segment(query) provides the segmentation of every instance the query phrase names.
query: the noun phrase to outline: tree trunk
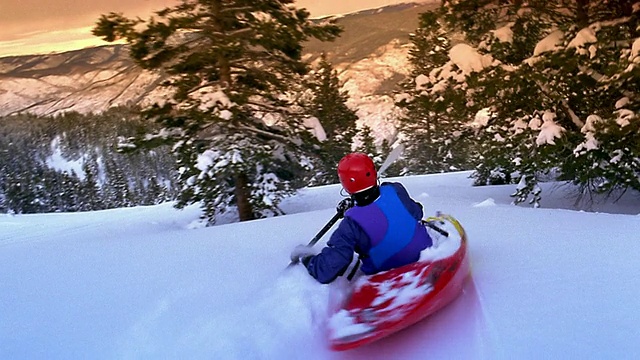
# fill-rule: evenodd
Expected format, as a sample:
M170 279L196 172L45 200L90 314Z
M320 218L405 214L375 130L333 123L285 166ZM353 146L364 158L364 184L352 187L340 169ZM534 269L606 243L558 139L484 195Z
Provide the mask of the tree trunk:
M237 173L235 177L235 194L239 217L239 220L242 221L253 220L255 218L251 204L249 200L250 198L250 192L248 186L248 180L246 174L242 173Z
M588 7L590 0L577 0L576 3L576 17L577 25L581 28L587 27L588 26L590 22L588 10Z
M235 185L235 197L240 221L254 220L255 218L253 210L250 200L251 195L246 174L242 172L237 172L234 179ZM224 55L220 55L217 60L221 85L228 90L233 87L230 64L228 59ZM213 27L216 32L224 33L224 28L219 21L222 17L222 0L211 1L212 11L214 15L213 19Z

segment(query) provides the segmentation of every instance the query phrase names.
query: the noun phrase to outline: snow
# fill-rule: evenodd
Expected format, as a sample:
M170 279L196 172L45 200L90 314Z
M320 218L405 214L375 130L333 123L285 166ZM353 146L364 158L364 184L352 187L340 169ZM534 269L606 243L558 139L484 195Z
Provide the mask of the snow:
M193 99L197 99L200 103L198 108L201 110L205 110L216 107L219 105L224 108L229 108L236 105L228 99L227 95L223 91L216 88L212 86L208 86L200 89L190 95ZM220 117L227 120L231 118L232 113L225 109L225 114L220 114Z
M426 86L424 85L428 85L430 81L428 76L421 74L415 78L416 88L417 91L424 90L426 89Z
M360 334L366 333L373 330L373 327L362 323L356 323L353 318L348 311L344 310L340 310L329 319L329 327L336 330L333 334L333 338L338 339Z
M233 114L231 111L225 109L225 110L220 111L219 117L224 120L229 120L232 118Z
M494 63L494 60L490 54L481 55L476 49L469 45L462 43L455 45L450 49L449 56L453 63L466 74L469 74L473 72L478 72L490 66Z
M618 150L614 150L613 153L615 156L610 159L610 163L615 164L621 161L624 154L620 149L616 149Z
M622 108L630 103L630 99L628 97L624 97L620 99L615 103L615 108L618 109Z
M23 77L7 78L0 82L0 101L3 105L0 109L0 115L7 115L27 109L31 113L39 115L53 115L71 111L76 111L84 114L92 112L102 112L113 106L127 105L140 100L143 94L148 94L148 99L160 99L164 102L169 98L167 89L161 87L151 91L148 87L159 79L159 75L139 69L127 68L122 68L116 63L111 65L114 69L102 69L98 67L89 71L78 73L71 72L69 76L50 75L35 79Z
M310 116L303 119L303 124L318 141L322 142L327 140L326 133L320 121L317 117Z
M540 132L536 140L536 144L539 146L547 144L555 145L555 139L560 138L565 130L554 121L556 114L550 111L546 111L543 115L543 123L540 128Z
M616 122L621 128L631 124L631 120L635 119L636 115L632 110L624 109L619 109L621 110L616 110L615 112L618 116L616 120Z
M274 21L271 15L267 13L260 11L256 11L258 12L252 12L251 14L254 18L260 22L266 23Z
M492 31L491 31L493 34L500 42L511 43L513 42L513 31L512 29L513 23L512 23L507 24L507 25Z
M630 62L634 60L634 58L640 57L640 37L635 39L632 45L631 51L629 59Z
M534 55L533 53L534 58L539 55L545 52L554 51L560 48L560 46L564 37L564 33L560 30L555 30L538 43L534 49Z
M577 48L575 49L581 48L588 44L595 43L597 42L596 31L593 27L587 27L580 30L577 34L574 39L573 39L567 44L567 48Z
M490 198L487 199L481 202L473 204L474 207L488 207L495 206L496 204L494 199Z
M128 359L298 359L454 358L458 359L633 358L640 356L640 311L636 303L640 295L637 260L640 256L640 217L639 194L629 192L613 205L596 198L576 212L571 188L546 183L540 209L511 205L513 186L472 187L468 172L398 178L430 216L441 210L458 218L468 234L472 273L460 297L438 313L400 333L367 346L344 353L334 353L327 349L324 337L334 289L340 282L324 286L312 279L300 265L285 270L290 252L297 244L306 244L332 216L341 197L338 185L306 189L281 204L288 215L241 223L224 223L206 228L192 226L200 214L197 206L178 211L169 204L92 212L27 215L0 215L0 359Z
M75 174L80 180L84 180L85 176L85 173L83 169L84 159L83 157L73 160L68 160L63 156L62 151L60 147L60 138L56 137L51 143L50 148L51 146L52 153L45 161L48 167L62 172L66 172L69 174L75 173Z
M490 109L489 108L485 108L478 111L470 125L475 128L479 128L487 126L492 117L492 114Z
M585 50L586 45L593 44L599 41L596 36L596 32L601 28L601 23L595 23L579 31L573 39L567 45L567 49L575 48L577 53L581 55L585 55L589 54L589 58L592 59L596 56L598 49L595 45L591 45Z
M599 147L599 142L595 138L595 133L596 131L595 124L602 121L601 117L597 115L589 115L586 120L585 125L581 129L581 133L585 133L585 140L574 149L574 154L579 155L586 151L598 149Z
M217 158L221 155L216 151L208 149L201 154L199 154L196 163L196 168L203 172L208 171L209 169L214 163Z

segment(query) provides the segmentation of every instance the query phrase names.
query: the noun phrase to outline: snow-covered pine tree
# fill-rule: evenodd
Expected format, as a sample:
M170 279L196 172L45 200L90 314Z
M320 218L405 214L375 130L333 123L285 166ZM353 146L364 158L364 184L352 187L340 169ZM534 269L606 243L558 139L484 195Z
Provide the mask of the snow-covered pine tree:
M130 187L130 183L125 175L124 171L118 164L117 160L114 158L109 158L104 161L104 171L108 174L106 182L102 186L102 194L107 208L119 208L132 206L132 192Z
M401 84L403 91L396 95L397 105L404 109L405 116L401 118L403 141L406 147L405 154L406 172L416 174L461 170L471 168L474 158L472 151L473 137L468 135L471 130L467 125L472 105L467 102L464 72L450 61L449 54L451 47L450 35L443 26L438 10L420 14L419 28L411 35L412 47L409 53L409 58L412 68L410 77Z
M400 154L384 171L384 173L378 175L385 177L391 177L402 176L406 175L409 171L407 165L407 159L404 149ZM382 165L396 148L396 146L407 146L401 143L397 144L395 140L394 141L390 141L386 139L383 139L380 145L380 149L378 152L378 168Z
M307 112L321 123L326 138L321 141L319 148L320 167L316 169L313 184L334 184L339 182L336 170L339 160L352 150L353 140L356 133L356 122L358 118L355 112L347 106L348 94L342 90L342 85L332 64L328 62L323 52L314 71L310 73L309 80L305 83L311 92L311 98L306 105Z
M164 71L167 75L166 85L174 92L172 98L149 109L148 115L158 120L165 128L157 134L156 139L165 139L175 142L174 148L179 155L182 188L178 207L200 201L210 224L215 221L216 214L226 211L229 206L236 204L241 221L279 212L277 202L291 190L288 181L296 175L296 169L306 155L298 135L304 128L301 114L292 110L291 99L287 92L307 70L307 65L301 61L302 44L306 39L333 40L342 30L331 21L311 21L307 10L294 8L292 0L181 0L179 5L159 11L147 24L113 13L101 17L92 33L108 41L124 38L128 41L133 59L144 68Z
M592 85L589 89L582 89L586 96L582 99L588 110L579 113L585 124L580 130L579 144L573 147L574 163L563 169L569 179L589 190L608 193L618 190L635 189L640 191L640 4L636 1L590 1L578 13L578 26L569 27L564 35L566 47L562 55L576 58L575 71Z
M7 213L9 209L8 210L7 204L4 186L0 185L0 213Z
M124 173L123 183L138 185L153 176L166 185L167 194L160 195L160 201L175 200L175 171L170 170L175 162L167 147L156 148L152 151L143 151L132 154L121 154L115 150L116 139L120 136L131 136L143 129L148 129L150 124L127 108L113 108L99 114L64 113L53 117L41 117L30 114L21 114L0 118L0 192L4 192L5 210L22 213L65 211L84 211L105 209L116 205L103 198L101 185L112 182L110 173L106 168L105 163L115 164L109 168L116 168L120 175ZM131 205L141 205L147 189L134 185ZM112 199L119 195L111 194Z
M388 140L388 139L377 140L373 134L372 128L367 124L362 124L354 138L355 151L364 153L371 157L375 166L379 169L394 149L393 145L397 139ZM391 163L382 175L386 177L399 176L404 174L405 164L404 160L401 156Z
M150 205L158 204L162 202L167 201L167 190L165 186L159 183L156 177L153 176L148 179L145 189L144 196L142 200L143 204Z
M40 205L42 197L46 196L46 192L43 191L42 181L42 177L38 177L38 173L42 173L42 167L30 158L17 152L11 167L11 171L7 173L4 182L5 206L9 211L17 214L28 213L33 213L41 211Z
M8 202L6 193L8 184L8 173L11 169L9 165L9 159L8 150L3 149L6 148L1 140L0 142L0 213L7 213L9 209L8 206Z
M482 184L500 178L520 183L514 196L517 202L528 200L536 206L540 199L537 183L543 175L558 174L560 178L583 186L585 191L607 191L630 188L639 189L640 155L638 132L640 101L638 97L640 56L640 4L632 0L602 1L589 0L569 1L529 1L447 0L441 5L448 25L464 34L467 50L481 56L477 71L466 79L468 97L474 105L483 109L482 121L475 122L483 160L476 174L476 182Z
M363 124L359 130L356 136L356 151L364 153L369 155L373 160L376 167L380 166L384 160L382 158L382 154L378 148L376 142L372 129L367 124Z
M92 154L87 156L82 167L84 174L84 178L81 183L79 210L81 211L98 210L104 208L104 201L102 195L102 191L98 183L99 170L97 156Z

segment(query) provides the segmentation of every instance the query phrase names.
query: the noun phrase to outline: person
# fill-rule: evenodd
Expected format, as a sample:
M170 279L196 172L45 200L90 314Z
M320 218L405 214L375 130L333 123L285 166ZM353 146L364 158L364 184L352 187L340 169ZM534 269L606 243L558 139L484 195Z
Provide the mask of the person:
M396 182L385 182L378 185L377 173L372 159L364 153L349 153L340 160L337 170L341 184L350 196L339 203L337 210L343 218L338 227L332 234L326 246L319 253L314 255L309 247L300 245L291 252L291 261L303 263L310 275L323 284L331 283L345 272L353 260L354 253L358 254L362 262L360 269L364 274L368 275L402 266L419 260L421 251L432 245L432 240L421 222L423 215L422 205L411 198L403 185Z

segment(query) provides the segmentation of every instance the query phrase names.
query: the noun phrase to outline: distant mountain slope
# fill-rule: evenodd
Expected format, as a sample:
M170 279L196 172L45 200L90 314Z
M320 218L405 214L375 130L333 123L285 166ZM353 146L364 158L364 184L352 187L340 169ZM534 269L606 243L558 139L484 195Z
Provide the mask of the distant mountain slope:
M313 54L318 54L324 51L328 54L330 60L335 63L354 63L371 55L373 51L386 45L395 40L399 40L404 43L409 42L409 34L417 29L419 13L432 9L435 5L410 3L357 12L345 16L337 20L345 29L339 39L332 43L326 43L314 39L306 44L307 51Z
M87 49L50 55L38 55L2 58L0 62L0 115L7 115L25 111L41 115L52 115L67 111L76 111L81 113L100 112L112 106L138 104L150 95L156 87L159 75L138 68L130 59L123 45L112 46Z
M115 45L47 55L15 56L0 58L0 116L24 112L45 115L53 115L61 112L72 111L83 113L103 111L112 106L125 105L139 105L165 95L156 87L161 79L160 75L140 69L129 59L126 45ZM340 77L351 97L350 106L359 111L360 120L378 128L381 136L390 137L393 128L386 123L392 116L392 101L389 95L394 86L407 74L408 66L407 58L409 34L417 28L419 14L437 5L433 3L410 3L363 11L343 16L338 20L345 30L339 39L331 43L313 41L307 42L305 58L312 62L324 52L340 73Z

